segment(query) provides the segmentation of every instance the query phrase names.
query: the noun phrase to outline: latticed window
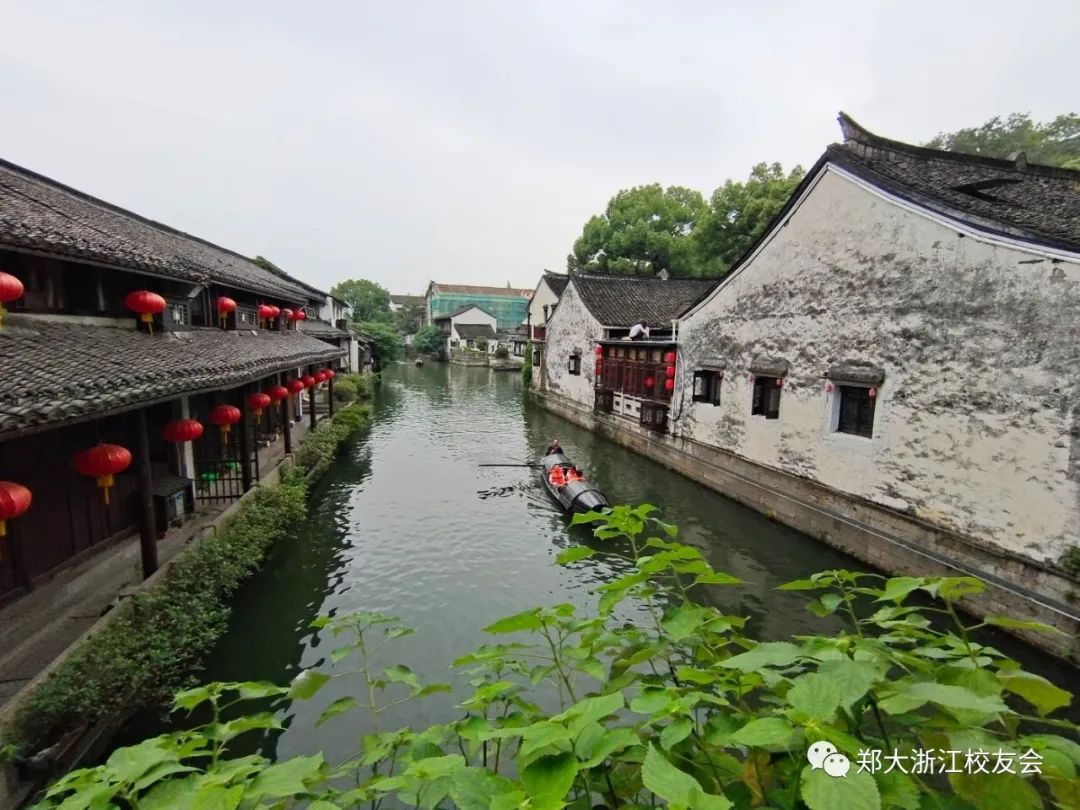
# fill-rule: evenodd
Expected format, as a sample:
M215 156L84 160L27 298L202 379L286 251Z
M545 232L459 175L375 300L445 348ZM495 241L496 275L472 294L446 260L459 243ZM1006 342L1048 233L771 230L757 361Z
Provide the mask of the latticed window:
M754 380L751 415L763 415L767 419L777 419L779 415L779 407L782 388L782 377L755 376Z
M694 372L692 402L708 403L716 406L720 405L721 397L721 388L724 375L724 371L714 370L699 370Z
M570 354L568 364L568 373L572 375L580 375L581 359L580 353L575 352Z
M867 438L872 438L875 409L876 389L859 386L841 385L837 387L840 400L837 431L860 436Z

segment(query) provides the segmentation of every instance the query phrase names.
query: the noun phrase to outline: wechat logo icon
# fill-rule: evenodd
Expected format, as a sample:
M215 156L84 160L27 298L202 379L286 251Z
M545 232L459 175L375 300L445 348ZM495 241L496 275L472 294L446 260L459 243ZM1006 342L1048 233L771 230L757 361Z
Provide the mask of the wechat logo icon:
M834 745L825 741L819 741L810 746L807 752L807 758L812 769L822 769L831 777L845 777L850 769L850 760L843 754L839 753Z

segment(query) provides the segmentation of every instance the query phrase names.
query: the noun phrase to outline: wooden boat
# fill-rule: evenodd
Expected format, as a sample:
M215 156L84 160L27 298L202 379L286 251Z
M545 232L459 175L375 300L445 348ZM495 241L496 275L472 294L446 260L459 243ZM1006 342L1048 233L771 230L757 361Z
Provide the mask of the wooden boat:
M567 470L573 466L564 454L559 453L545 456L540 460L540 472L542 484L566 512L586 512L605 508L610 505L603 494L584 478L570 481L560 487L552 483L552 470L557 467Z
M424 362L422 358L418 357L414 360L414 365L418 367L423 366Z

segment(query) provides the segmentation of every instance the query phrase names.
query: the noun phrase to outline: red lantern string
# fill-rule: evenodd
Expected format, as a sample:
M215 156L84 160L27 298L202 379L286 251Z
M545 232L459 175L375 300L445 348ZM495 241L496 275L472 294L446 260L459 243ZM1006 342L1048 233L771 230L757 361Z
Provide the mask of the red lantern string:
M166 301L162 296L146 290L130 292L125 299L125 305L130 309L140 315L140 319L148 324L149 330L152 334L153 315L163 312L166 307Z
M219 426L223 445L227 446L229 434L232 425L238 422L242 418L242 413L238 407L226 404L221 404L212 409L209 418L212 423Z
M4 304L14 301L21 297L24 292L24 285L19 279L12 275L4 272L0 272L0 330L4 325L4 321L5 313Z
M217 300L217 305L221 327L225 328L228 314L234 312L237 307L236 301L226 296L219 296Z
M261 416L263 409L269 407L272 402L271 398L265 393L259 392L254 392L247 397L246 403L248 408L252 410L256 418L256 423L261 423Z
M872 399L876 398L877 394L877 389L875 388L870 388L868 392L868 396Z
M664 387L667 392L673 391L674 385L674 380L670 378L664 380Z
M22 515L30 508L32 501L32 493L28 488L18 483L7 481L0 481L0 560L3 560L3 539L7 534L6 522Z
M204 428L202 424L196 420L192 419L179 419L168 423L163 430L163 438L167 441L173 443L183 443L192 441L201 437L204 432Z
M130 451L120 445L106 444L100 444L76 454L73 460L76 471L83 475L95 477L97 485L102 490L104 502L106 506L110 504L110 490L114 483L114 476L126 469L130 465L132 458Z
M266 394L272 402L277 403L288 397L289 393L288 389L283 386L277 385L266 390Z

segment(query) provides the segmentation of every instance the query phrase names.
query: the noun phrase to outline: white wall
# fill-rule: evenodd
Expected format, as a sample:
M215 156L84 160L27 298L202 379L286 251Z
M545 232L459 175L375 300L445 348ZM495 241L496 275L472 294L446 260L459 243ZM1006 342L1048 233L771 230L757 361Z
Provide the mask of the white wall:
M547 305L549 316L554 305L560 300L547 283L546 277L539 282L530 302L529 309L529 321L532 326L542 327L546 325L546 319L544 315L544 307Z
M555 314L547 324L548 330L544 346L545 355L542 367L547 389L573 400L590 409L594 406L595 366L595 357L593 353L596 343L603 335L602 325L587 310L571 282L564 292ZM580 375L571 375L568 370L570 354L576 350L581 352Z
M473 307L460 314L453 317L451 320L452 339L460 341L464 345L464 340L459 335L456 327L460 324L472 325L475 324L487 324L491 326L492 330L496 329L497 320L494 316L489 314L478 307ZM494 343L494 337L489 342Z
M762 250L681 324L676 429L681 434L1036 559L1055 559L1080 537L1080 262L1053 260L1025 248L1001 245L912 211L840 173L828 171ZM866 361L885 369L885 382L878 388L873 439L830 432L834 401L822 376L830 364L846 360ZM792 365L781 395L779 420L750 415L749 363L758 353L780 357ZM721 405L691 404L692 369L707 357L727 359Z

